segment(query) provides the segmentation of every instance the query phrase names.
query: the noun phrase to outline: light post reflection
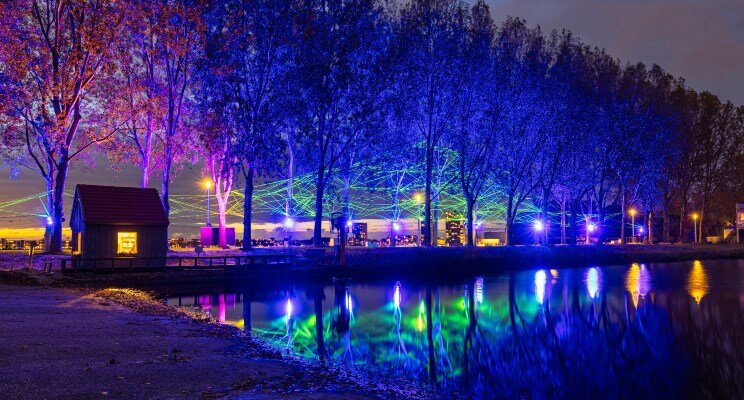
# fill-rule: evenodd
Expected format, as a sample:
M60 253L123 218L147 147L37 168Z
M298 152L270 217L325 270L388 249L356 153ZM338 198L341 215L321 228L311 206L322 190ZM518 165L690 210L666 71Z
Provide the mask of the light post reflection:
M644 264L633 263L626 274L625 281L626 290L631 294L631 298L634 306L637 309L640 299L644 299L647 294L651 291L652 287L651 277L650 273Z
M698 305L700 304L703 298L709 291L708 275L701 261L695 260L693 264L692 268L688 276L687 290L689 295L693 298Z
M588 294L593 300L596 299L601 289L601 273L599 268L592 267L587 270L585 274L585 282Z
M545 270L539 270L534 274L535 294L537 302L541 305L544 303L545 292L547 281L547 274Z

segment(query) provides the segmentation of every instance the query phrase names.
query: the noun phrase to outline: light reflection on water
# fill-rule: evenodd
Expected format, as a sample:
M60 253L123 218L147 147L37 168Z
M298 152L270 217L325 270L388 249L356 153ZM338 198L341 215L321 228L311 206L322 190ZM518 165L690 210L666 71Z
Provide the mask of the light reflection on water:
M542 269L466 279L456 283L429 285L392 279L389 284L339 280L329 284L289 282L210 294L200 293L168 297L169 304L201 307L222 321L263 337L288 352L392 372L405 377L435 382L442 391L455 389L479 397L500 397L571 398L604 397L608 394L619 398L668 397L727 398L744 396L744 343L743 334L744 285L740 275L741 261L697 261L693 263L656 264L577 269Z

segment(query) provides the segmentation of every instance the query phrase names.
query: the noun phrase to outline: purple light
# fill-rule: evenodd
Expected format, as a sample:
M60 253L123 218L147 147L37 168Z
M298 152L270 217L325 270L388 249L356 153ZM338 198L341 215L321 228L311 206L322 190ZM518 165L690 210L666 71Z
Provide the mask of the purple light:
M288 229L293 227L295 223L292 218L288 217L287 217L284 222L284 227Z
M400 223L396 222L393 222L392 227L393 225L393 230L396 231L396 232L401 230L401 226Z
M46 224L51 226L52 225L54 224L53 218L51 216L47 216L46 219Z
M346 225L349 229L350 228L353 226L353 222L351 220L347 222Z
M641 235L644 231L643 227L639 227L638 230L638 231Z
M588 225L587 228L589 232L595 232L597 229L597 225L592 223Z

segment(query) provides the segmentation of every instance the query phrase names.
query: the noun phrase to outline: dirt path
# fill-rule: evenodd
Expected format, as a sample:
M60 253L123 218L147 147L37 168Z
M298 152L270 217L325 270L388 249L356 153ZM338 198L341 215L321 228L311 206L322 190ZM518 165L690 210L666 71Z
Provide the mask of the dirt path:
M108 301L75 290L5 285L0 285L0 397L11 399L93 399L107 398L130 399L248 398L368 398L356 391L342 388L328 390L308 376L308 371L296 363L279 360L257 359L245 356L245 341L230 335L216 335L207 324L169 317L144 315ZM305 380L303 389L279 390Z

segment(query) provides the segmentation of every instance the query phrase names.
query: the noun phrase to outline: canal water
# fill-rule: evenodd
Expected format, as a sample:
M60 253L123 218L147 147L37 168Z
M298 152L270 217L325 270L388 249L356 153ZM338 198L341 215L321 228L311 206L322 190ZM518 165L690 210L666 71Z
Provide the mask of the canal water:
M325 282L248 282L221 289L170 294L167 304L204 309L222 323L233 325L267 340L290 354L327 359L342 364L437 384L438 390L481 398L744 398L744 259L661 264L641 264L573 269L537 268L525 271L472 277L444 282L391 279L380 281L336 280Z

